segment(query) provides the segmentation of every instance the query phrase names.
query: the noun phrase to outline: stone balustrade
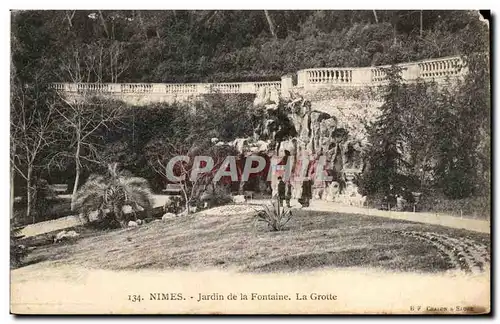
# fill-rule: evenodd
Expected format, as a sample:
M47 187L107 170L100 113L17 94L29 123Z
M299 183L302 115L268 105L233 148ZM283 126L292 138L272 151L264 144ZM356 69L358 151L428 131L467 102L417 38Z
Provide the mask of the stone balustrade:
M460 75L465 72L463 61L458 57L451 57L447 58L424 61L417 63L420 71L419 77L425 79L438 78L442 78Z
M360 68L321 68L300 70L297 74L298 78L297 86L307 88L315 88L327 85L349 86L372 85L377 85L385 81L386 77L385 68L389 68L390 65L383 66ZM414 82L419 79L441 81L446 78L459 76L464 74L465 70L463 62L460 57L443 57L445 58L434 59L416 62L399 64L398 65L402 70L402 79L406 82Z
M233 94L242 93L256 94L263 87L272 87L278 90L281 88L281 81L274 82L257 82L223 83L194 83L178 84L174 83L170 84L152 83L61 83L53 83L52 88L58 91L70 93L110 93L133 94L155 94L188 95L224 93L229 93Z
M297 85L293 86L292 75L284 76L281 81L258 82L197 83L55 83L51 86L58 91L75 95L80 95L87 93L113 96L125 99L134 97L139 98L143 101L148 97L153 101L168 101L172 98L187 98L205 94L223 93L228 94L258 94L262 88L273 88L284 95L295 87L306 90L332 86L366 86L379 85L385 83L386 75L384 69L391 66L378 66L376 67L350 68L318 68L299 70L297 74ZM449 77L457 77L463 75L466 71L462 59L458 57L446 57L442 58L399 64L402 70L402 79L406 82L413 82L419 79L441 81Z

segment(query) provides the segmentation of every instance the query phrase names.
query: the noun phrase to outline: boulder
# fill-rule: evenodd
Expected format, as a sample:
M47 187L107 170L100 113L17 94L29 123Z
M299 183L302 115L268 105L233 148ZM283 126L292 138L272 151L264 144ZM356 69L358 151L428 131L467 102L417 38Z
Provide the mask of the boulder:
M175 214L171 213L166 213L162 216L162 220L165 220L163 221L173 219L177 217Z
M63 241L70 239L74 239L78 237L80 235L73 230L71 231L67 231L63 230L56 235L54 239L54 243L60 242Z
M137 227L138 225L138 223L134 221L129 221L128 223L128 227Z
M133 210L132 206L128 205L124 205L122 208L122 212L125 214L132 213L133 211Z
M187 210L184 210L184 211L176 215L179 217L183 217L187 215L188 215L188 214Z
M137 219L136 222L138 225L142 225L144 223L141 219Z
M246 201L245 196L243 195L236 195L232 197L234 203L245 203Z

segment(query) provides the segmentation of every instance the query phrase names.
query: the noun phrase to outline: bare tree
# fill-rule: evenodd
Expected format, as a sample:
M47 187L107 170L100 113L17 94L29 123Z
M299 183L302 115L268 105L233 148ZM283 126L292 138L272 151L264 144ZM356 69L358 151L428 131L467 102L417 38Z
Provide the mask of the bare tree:
M116 126L123 114L123 112L120 106L108 107L107 102L97 98L93 98L91 93L83 92L76 98L66 98L62 93L60 96L65 105L60 108L56 108L57 114L61 117L61 121L58 125L58 130L61 135L68 139L69 149L58 153L50 160L53 162L58 162L65 158L69 158L73 160L75 164L75 179L72 194L71 205L71 209L74 210L74 200L80 181L80 177L82 169L85 163L103 164L100 153L98 132L104 128L108 129L111 125Z
M146 156L148 163L156 173L165 179L168 179L168 172L174 172L175 176L185 179L178 182L185 202L185 209L189 214L190 208L190 203L194 200L211 185L213 190L215 190L214 178L218 169L220 168L228 154L224 151L222 147L199 148L185 143L174 143L165 139L159 139L149 143L146 152ZM210 171L201 173L194 179L191 178L191 172L200 166L194 165L194 159L196 155L203 155L210 156L213 160L213 166ZM167 170L170 159L179 156L185 156L189 157L189 161L178 161L172 166L174 170ZM204 154L200 154L200 150L204 150Z
M70 150L62 151L57 154L51 159L51 163L59 163L69 158L75 162L75 180L73 188L71 208L74 209L74 199L79 185L82 168L86 163L102 164L99 146L99 131L112 125L116 125L124 114L120 106L108 107L108 101L96 98L94 93L89 89L83 89L75 96L71 98L59 93L60 97L65 104L62 108L57 108L57 113L61 118L59 129L60 133L66 137L69 144ZM121 58L123 47L116 41L109 40L71 48L61 60L59 74L61 79L70 80L74 84L95 82L99 83L104 82L108 77L110 82L118 82L118 78L128 67L128 61ZM99 13L101 18L103 13Z
M42 97L28 98L28 87L17 86L12 95L11 124L11 148L10 152L11 170L11 204L13 204L14 170L26 181L26 197L27 201L26 216L28 219L33 214L33 224L36 220L35 215L32 211L35 199L36 187L34 184L34 173L37 168L41 152L56 141L55 132L55 102L49 102L46 97ZM40 105L44 105L44 109L37 109ZM37 95L36 90L31 93ZM13 213L13 205L11 206Z
M126 56L126 52L123 43L113 40L105 40L89 44L84 44L78 47L70 48L60 61L58 75L61 80L70 80L74 83L90 83L94 82L99 83L106 82L117 83L121 75L128 70L130 63Z
M119 78L128 68L130 63L124 55L125 53L123 43L115 41L109 46L108 51L110 60L109 71L110 78L112 83L117 83Z

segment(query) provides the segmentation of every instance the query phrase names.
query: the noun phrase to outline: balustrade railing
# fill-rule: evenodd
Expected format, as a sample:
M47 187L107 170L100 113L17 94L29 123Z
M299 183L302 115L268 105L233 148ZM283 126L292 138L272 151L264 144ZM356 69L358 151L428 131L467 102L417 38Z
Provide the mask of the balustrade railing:
M135 95L164 95L187 96L214 93L241 93L256 94L263 88L273 88L280 91L282 86L281 81L270 81L268 82L239 82L217 83L189 83L183 84L141 83L55 83L51 86L58 91L81 94L86 92L108 94ZM375 67L355 68L328 68L306 69L297 72L297 87L312 88L331 85L345 86L376 85L385 81L386 75L384 69L390 66L379 66ZM402 69L402 77L404 81L411 82L420 78L426 80L441 80L447 77L456 77L465 73L464 63L460 57L445 57L441 58L410 63L398 64Z
M164 89L164 93L169 94L196 94L197 92L197 85L195 84L162 84L163 87L160 89Z
M347 84L352 82L352 75L353 69L331 68L321 68L317 69L311 69L303 70L304 75L307 83L314 84L324 84L322 83L331 84Z
M56 90L70 93L75 92L81 94L88 92L91 93L110 93L133 94L148 94L189 95L219 93L246 93L255 94L263 87L274 88L279 90L281 86L281 81L274 82L257 82L225 83L203 83L181 84L142 83L125 83L121 84L103 83L53 83L51 87Z
M331 84L338 85L353 85L357 86L363 84L378 84L385 81L386 75L384 68L389 68L390 66L381 66L365 68L321 68L300 70L297 74L299 87L314 87ZM435 59L409 63L398 64L402 69L402 75L403 81L408 82L415 81L420 78L425 80L434 79L438 80L448 77L457 77L465 72L463 61L460 57L445 57L443 58Z
M462 60L458 57L452 57L450 58L444 58L430 61L425 61L417 63L419 68L420 73L420 77L425 79L436 78L441 78L455 76L460 75L464 70L464 65Z

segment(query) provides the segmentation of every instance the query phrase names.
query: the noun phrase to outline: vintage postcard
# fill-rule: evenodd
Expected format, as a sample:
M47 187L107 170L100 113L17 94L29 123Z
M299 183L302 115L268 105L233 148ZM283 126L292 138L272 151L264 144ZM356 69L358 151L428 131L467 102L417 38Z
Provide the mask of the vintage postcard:
M11 11L10 204L11 314L407 314L482 315L491 313L490 263L491 257L491 140L490 27L488 11L458 10L15 10Z

